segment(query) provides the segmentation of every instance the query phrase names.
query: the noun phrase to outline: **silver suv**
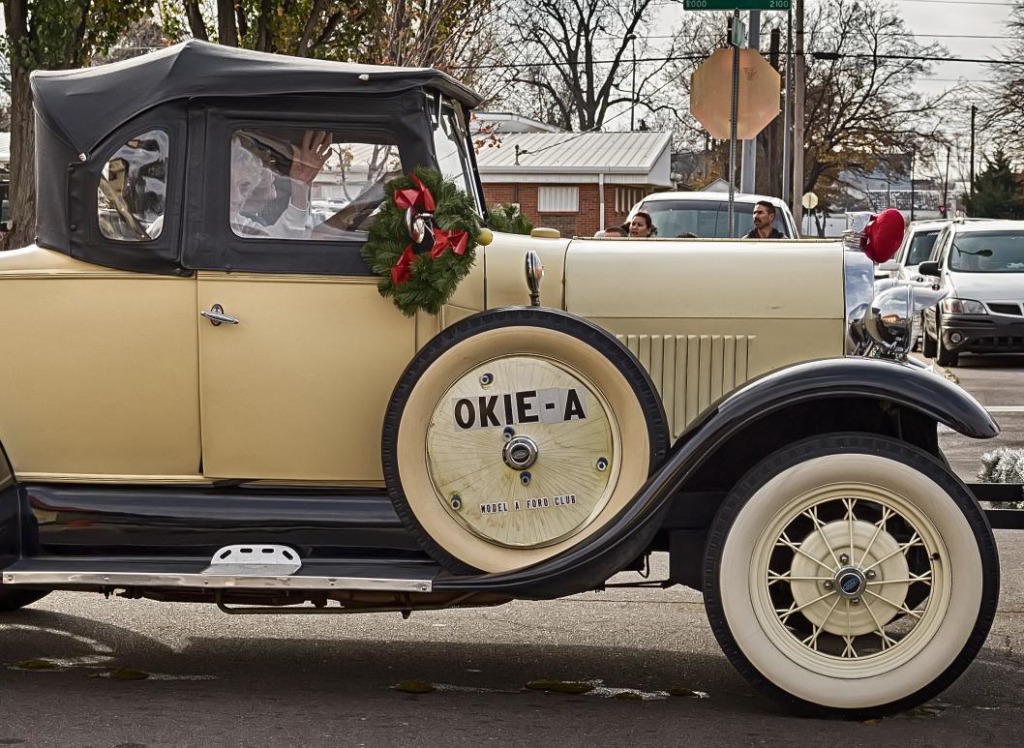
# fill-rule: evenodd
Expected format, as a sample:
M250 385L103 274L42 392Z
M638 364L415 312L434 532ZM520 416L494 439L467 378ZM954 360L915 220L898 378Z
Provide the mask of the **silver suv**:
M921 263L918 268L920 275L936 275L949 292L941 303L925 311L923 352L926 356L935 357L939 365L957 365L961 353L991 353L1024 352L1024 221L993 220L989 221L953 222L944 228L936 240L928 262Z

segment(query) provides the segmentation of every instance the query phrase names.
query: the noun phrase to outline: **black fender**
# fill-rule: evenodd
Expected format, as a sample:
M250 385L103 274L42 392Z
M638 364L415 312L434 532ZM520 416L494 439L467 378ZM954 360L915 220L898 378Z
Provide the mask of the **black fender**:
M988 412L969 393L935 373L909 363L886 360L847 357L798 364L766 374L729 393L706 410L676 441L665 460L651 475L631 503L604 530L562 554L544 562L512 572L466 577L441 577L435 580L434 588L505 592L528 597L556 597L598 587L610 576L643 553L666 514L672 498L711 455L754 422L796 404L838 398L856 398L906 407L973 438L991 438L999 434L999 427Z

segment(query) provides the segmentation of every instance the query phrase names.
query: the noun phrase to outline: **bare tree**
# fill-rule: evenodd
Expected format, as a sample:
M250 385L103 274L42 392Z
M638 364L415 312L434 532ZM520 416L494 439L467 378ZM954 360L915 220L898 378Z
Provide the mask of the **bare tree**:
M307 57L386 64L435 67L446 70L469 65L477 61L492 0L185 0L181 3L165 2L162 7L164 25L179 35L262 51Z
M843 170L855 167L870 170L891 154L915 151L927 155L939 137L937 113L949 94L923 95L914 86L915 79L931 73L933 65L923 58L945 56L945 50L938 44L923 45L917 42L895 10L875 0L826 0L811 11L807 47L814 52L809 65L806 96L804 193L833 184Z
M805 149L803 191L817 191L822 198L838 197L840 173L859 170L869 172L893 154L916 152L922 158L930 157L935 146L942 142L938 115L951 94L926 95L919 92L914 81L931 73L932 64L924 58L942 56L945 51L940 45L918 43L896 10L879 0L824 0L810 9L806 19L806 48L811 52L807 67L805 106ZM688 96L690 76L696 64L687 55L708 54L724 42L725 20L723 15L703 14L688 19L679 33L681 58L673 64L673 71ZM684 136L701 132L700 126L689 116L688 107L680 106L679 130ZM782 18L768 13L761 31L766 37L773 26L782 25Z
M972 99L978 106L977 137L982 147L976 148L979 155L985 146L995 143L1016 159L1024 158L1024 122L1020 115L1024 102L1024 62L1018 64L992 64L991 69L993 83L974 86ZM1011 12L1007 30L1011 38L1008 48L999 56L1006 60L1024 60L1024 0L1015 0L1015 7Z
M495 61L508 69L505 84L513 88L504 94L508 100L516 102L524 112L567 129L589 130L601 128L611 112L623 112L622 106L639 107L641 115L649 116L668 107L650 95L663 73L667 61L674 54L672 49L653 55L647 40L648 18L652 11L652 0L621 2L616 0L510 0L503 15L503 25L509 37L503 57Z
M10 76L11 116L11 231L8 238L10 247L20 247L32 241L35 224L34 127L32 98L29 80L30 72L39 69L64 69L86 65L94 55L110 48L132 23L149 11L151 3L147 0L3 0L6 34L3 38L3 51L8 59Z

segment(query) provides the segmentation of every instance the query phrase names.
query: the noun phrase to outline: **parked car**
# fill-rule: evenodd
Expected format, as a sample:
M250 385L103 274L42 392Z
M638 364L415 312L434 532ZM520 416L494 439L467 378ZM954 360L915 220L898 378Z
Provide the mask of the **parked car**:
M873 263L839 241L739 241L652 241L497 235L491 245L475 225L445 239L477 261L437 311L405 314L383 295L428 266L457 203L486 216L467 120L481 97L441 72L281 57L192 42L94 70L33 73L38 183L37 244L0 255L0 337L6 360L0 403L0 610L14 610L57 589L219 605L224 610L261 613L417 611L559 597L601 588L616 572L645 570L651 553L668 552L667 586L680 583L702 590L712 628L732 663L756 686L797 710L856 718L893 712L927 700L953 682L981 649L995 615L1000 577L992 531L977 500L941 458L938 424L981 439L999 433L990 415L963 389L907 360L912 303L908 287L897 284L872 298ZM336 178L344 206L315 226L303 180L313 159ZM363 253L400 210L388 237L402 257L377 268ZM407 174L433 167L447 178L436 204ZM411 249L433 235L429 256Z
M734 194L734 227L730 234L728 219L728 194L720 192L691 192L669 191L653 193L636 204L629 213L630 220L639 210L649 213L656 228L658 237L669 238L684 236L690 234L700 238L737 238L746 236L752 230L752 216L757 201L767 201L776 207L775 228L787 237L798 238L799 234L789 206L782 199L761 195L740 193Z
M933 277L921 275L917 270L920 263L929 259L933 247L940 232L949 222L948 220L911 221L907 226L903 241L895 256L890 261L876 265L875 276L876 281L894 279L899 282L930 285L936 282ZM912 350L918 349L923 336L924 311L915 315L912 333Z
M917 271L924 276L934 275L948 291L947 298L924 312L924 355L934 358L943 366L957 365L961 353L1016 353L1024 351L1024 221L994 221L955 221L946 226L936 241L928 262L920 264Z

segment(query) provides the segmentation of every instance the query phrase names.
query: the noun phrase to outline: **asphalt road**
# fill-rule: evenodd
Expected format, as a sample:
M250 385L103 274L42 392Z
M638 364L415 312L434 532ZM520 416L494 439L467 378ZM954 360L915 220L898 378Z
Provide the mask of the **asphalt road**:
M1001 447L1024 448L1024 355L977 356L963 355L959 366L938 370L967 390L991 413L1000 426L1001 434L992 440L977 440L964 437L948 429L940 428L940 444L952 468L963 479L969 482L976 480L982 465L982 455ZM918 356L919 360L931 362Z
M174 746L436 746L441 745L694 746L1019 746L1024 715L1024 546L1019 533L999 531L1003 583L999 613L983 652L960 680L924 708L876 722L842 722L793 718L759 695L729 665L708 627L699 593L677 587L667 591L617 589L551 602L518 602L496 608L415 614L408 621L395 614L355 616L227 616L208 606L121 600L85 594L56 594L0 621L0 745L132 748ZM1011 408L1024 403L1019 362L970 361L950 372L989 406ZM963 476L992 444L961 440L944 431L942 444L956 455L955 466ZM525 684L538 679L591 682L599 687L584 695L530 690ZM1005 430L1000 442L1020 445L1022 415L1010 410L997 416ZM428 684L429 693L411 694L394 688L404 683ZM660 556L651 576L664 573Z

